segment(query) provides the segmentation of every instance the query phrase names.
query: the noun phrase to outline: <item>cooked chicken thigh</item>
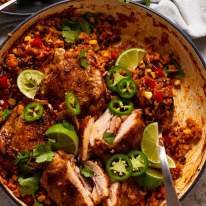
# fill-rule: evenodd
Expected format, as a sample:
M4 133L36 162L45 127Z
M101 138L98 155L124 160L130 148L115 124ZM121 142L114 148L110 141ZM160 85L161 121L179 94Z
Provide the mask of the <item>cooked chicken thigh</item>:
M29 122L29 123L24 121L23 114L24 105L17 105L13 110L8 119L2 127L0 131L0 152L5 154L11 157L15 157L15 155L19 152L30 150L32 150L36 145L44 142L44 134L47 129L54 123L54 116L53 112L49 109L47 108L44 113L43 117L38 121L33 122Z
M105 101L104 99L105 95L106 87L102 78L102 76L99 70L93 67L89 67L88 69L82 69L79 64L78 57L74 57L68 56L64 49L58 48L55 52L53 63L48 66L49 67L43 69L46 75L46 76L42 84L41 91L41 95L55 101L63 102L65 99L65 92L70 91L77 95L81 107L87 112L95 113L97 111L104 109L105 105Z
M96 205L100 203L109 196L109 185L108 178L103 171L100 166L96 163L88 160L85 164L92 170L94 174L90 181L89 181L82 176L78 167L75 162L74 155L69 155L63 152L59 151L55 155L53 162L49 164L45 171L44 171L41 179L41 183L42 187L46 190L51 199L55 201L57 205L62 206L71 206L69 205L78 206L92 206ZM91 184L89 183L94 182Z
M141 118L141 111L136 109L129 116L119 117L111 114L109 110L107 109L100 118L93 123L93 118L87 121L83 135L82 159L86 161L89 149L93 151L101 157L108 152L112 150L119 152L123 152L129 149L133 148L137 148L143 132L144 124ZM114 136L114 140L112 144L108 144L103 137L105 133L112 133Z

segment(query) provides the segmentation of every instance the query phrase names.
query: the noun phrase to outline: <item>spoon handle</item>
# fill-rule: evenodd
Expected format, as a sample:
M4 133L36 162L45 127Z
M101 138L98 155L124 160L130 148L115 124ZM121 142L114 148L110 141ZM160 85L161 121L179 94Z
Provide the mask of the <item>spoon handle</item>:
M166 193L166 198L167 206L181 206L180 202L177 195L174 187L172 178L169 167L168 166L167 156L166 153L165 148L161 139L162 134L160 134L159 145L159 153L161 165L163 177L164 177L164 182Z

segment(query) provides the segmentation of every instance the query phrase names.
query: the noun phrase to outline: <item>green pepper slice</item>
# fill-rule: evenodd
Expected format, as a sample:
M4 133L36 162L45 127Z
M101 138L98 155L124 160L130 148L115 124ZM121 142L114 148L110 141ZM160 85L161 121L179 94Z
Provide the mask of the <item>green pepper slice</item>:
M121 80L120 80L117 85L118 90L117 90L119 95L123 98L128 99L132 98L136 93L137 92L137 88L135 83L132 79L128 79L126 78Z
M119 66L115 66L111 68L108 72L106 76L106 80L108 88L112 91L116 92L118 89L117 90L117 85L119 81L125 78L131 78L131 72L128 70Z
M111 100L108 105L108 107L111 113L118 116L127 115L131 114L131 112L132 112L134 108L134 104L131 102L119 100Z
M31 122L39 120L43 115L44 109L42 105L38 103L33 102L28 104L27 104L25 108L24 109L24 120L27 122Z
M79 102L76 96L73 92L67 92L65 96L66 101L67 111L73 116L79 115L80 113L80 107Z
M114 154L106 163L106 169L108 174L112 180L122 181L127 179L131 176L132 170L132 164L130 160L126 155L122 154Z
M139 176L146 172L148 168L148 159L145 154L138 150L135 150L131 151L128 155L128 156L131 161L133 169L132 170L132 174L130 175L135 176Z

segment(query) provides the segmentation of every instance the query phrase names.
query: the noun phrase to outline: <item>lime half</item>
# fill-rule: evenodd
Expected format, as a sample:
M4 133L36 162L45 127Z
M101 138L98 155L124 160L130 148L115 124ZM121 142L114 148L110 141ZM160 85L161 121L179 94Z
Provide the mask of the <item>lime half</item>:
M116 62L116 65L118 65L124 68L126 68L130 70L132 70L136 68L140 63L143 59L146 53L147 52L143 49L139 48L131 48L127 50L126 50L122 53L121 53Z
M167 155L167 159L169 168L172 168L170 169L176 168L176 165L174 161L171 157ZM161 164L159 163L149 163L149 166L153 168L161 168Z
M53 139L55 140L54 147L54 148L58 150L62 150L69 153L76 154L78 150L79 140L79 139L74 129L70 128L71 129L64 127L64 125L59 123L60 124L56 124L49 128L45 133L48 138Z
M40 84L44 77L44 74L41 72L37 70L33 70L29 69L27 70L25 70L20 73L17 79L17 85L21 93L22 93L27 97L32 99L34 98L36 94Z
M135 177L135 179L138 185L146 189L151 190L152 190L160 186L163 182L163 177L161 173L157 170L151 169L149 168L143 175Z
M156 164L160 164L158 149L158 123L156 122L152 123L151 123L145 127L143 134L143 136L141 142L141 149L143 153L147 156L149 161L152 163Z

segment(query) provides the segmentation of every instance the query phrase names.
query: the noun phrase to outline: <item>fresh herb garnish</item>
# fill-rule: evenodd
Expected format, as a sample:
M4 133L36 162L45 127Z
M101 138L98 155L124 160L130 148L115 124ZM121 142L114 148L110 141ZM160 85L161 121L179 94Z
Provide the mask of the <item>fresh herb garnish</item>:
M7 119L11 112L12 111L8 109L4 109L2 113L3 120Z
M35 157L35 162L38 163L49 162L53 160L53 158L54 154L52 150L51 144L50 142L46 142L48 143L38 145L37 148L36 147L33 151L33 157Z
M87 50L84 49L80 51L79 59L80 63L80 66L85 69L87 69L89 65L88 61L86 57L87 53Z
M35 200L34 206L41 206L43 205L39 202Z
M84 177L89 178L93 176L94 174L94 173L89 167L85 165L86 166L81 166L80 168L80 172Z
M104 132L103 137L104 140L109 144L113 144L114 140L115 137L113 133L109 132Z
M39 187L39 179L40 179L39 175L34 175L34 176L26 178L20 177L19 176L18 181L20 185L20 191L22 195L33 195L38 191Z
M23 165L27 164L29 159L32 157L32 153L29 151L25 151L20 153L19 153L16 158L15 163L17 165Z
M66 42L69 43L73 43L78 39L80 32L82 32L91 33L92 29L92 28L91 24L87 21L83 19L82 18L79 22L77 21L72 21L68 20L64 21L63 25L62 26L62 35Z
M166 75L170 77L174 77L179 79L183 79L185 77L185 73L181 67L181 65L177 63L178 62L174 59L172 59L167 66L166 64L163 69ZM170 69L171 64L172 65L177 69L173 71Z

